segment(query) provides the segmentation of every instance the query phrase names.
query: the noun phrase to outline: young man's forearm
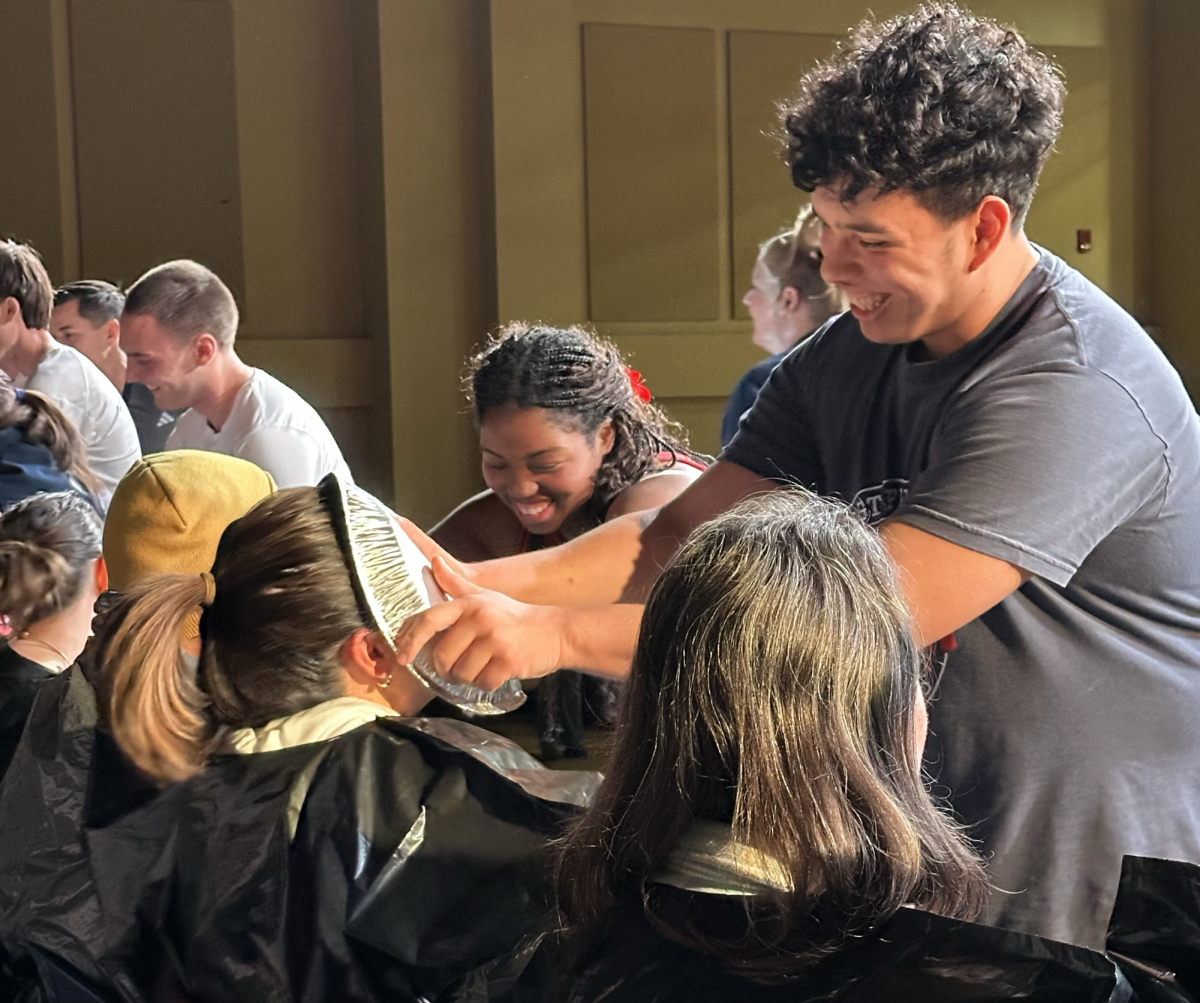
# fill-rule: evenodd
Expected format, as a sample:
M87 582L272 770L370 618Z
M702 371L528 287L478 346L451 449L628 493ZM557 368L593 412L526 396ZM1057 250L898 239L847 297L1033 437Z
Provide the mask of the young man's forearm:
M609 604L564 609L562 620L562 663L564 667L576 668L594 675L618 679L628 676L635 649L644 606L632 604Z
M522 602L539 605L585 606L619 602L642 551L641 532L654 518L656 510L630 513L608 522L567 543L538 551L469 565L469 578L481 587L500 592Z

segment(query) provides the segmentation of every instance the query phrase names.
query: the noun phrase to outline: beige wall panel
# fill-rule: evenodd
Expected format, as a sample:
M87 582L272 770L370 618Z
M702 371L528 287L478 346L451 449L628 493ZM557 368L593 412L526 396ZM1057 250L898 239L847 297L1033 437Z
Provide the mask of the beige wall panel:
M1146 5L1154 0L1110 0L1108 5L1109 119L1109 164L1111 247L1108 293L1140 320L1147 323L1151 309L1150 271L1151 267L1150 211L1151 199L1150 171L1149 56Z
M583 25L589 287L591 320L599 321L716 319L719 314L719 209L715 41L713 31L607 25Z
M1197 53L1200 49L1200 5L1193 0L1153 0L1150 4L1151 57L1150 72L1152 249L1151 286L1153 293L1152 319L1171 358L1179 368L1195 400L1200 400L1200 312L1197 308L1197 291L1200 287L1200 254L1196 248L1200 229L1200 198L1197 194L1197 173L1200 168L1200 89L1197 85Z
M884 18L911 11L916 5L910 0L844 0L835 4L824 0L698 0L558 0L569 5L578 21L682 27L706 27L756 31L790 31L844 36L847 29L871 13ZM1097 46L1105 43L1105 0L975 0L967 6L979 14L1017 25L1028 39L1039 45ZM1166 0L1187 3L1193 0Z
M749 326L726 322L721 324L673 325L663 328L653 324L612 326L599 324L600 331L613 339L629 363L644 374L647 384L657 397L725 397L743 372L764 357L762 351L751 343Z
M1104 289L1109 287L1112 246L1109 157L1108 59L1104 49L1056 47L1048 50L1064 72L1069 93L1064 111L1064 127L1053 154L1046 165L1025 227L1030 239L1051 250ZM1076 229L1092 229L1093 250L1083 253L1076 250Z
M377 426L372 409L355 407L322 407L317 410L337 442L358 484L379 497L390 499L391 486L385 477L381 477L372 461L370 444L377 431Z
M734 31L729 34L730 118L733 246L733 286L737 317L749 318L740 296L748 288L759 244L789 225L809 196L795 188L781 156L780 124L777 105L792 94L800 77L817 62L833 53L836 39L832 36L791 33Z
M298 339L239 339L237 346L239 355L247 364L262 368L300 393L309 403L318 408L366 407L372 404L372 348L370 339Z
M363 313L357 226L353 77L356 54L352 43L351 6L344 0L234 0L234 42L245 286L242 334L246 337L354 337L362 335Z
M687 433L689 448L714 457L720 452L720 428L725 405L725 398L710 398L699 397L658 399L656 403L666 412L671 419L683 425Z
M395 496L398 510L424 524L432 523L462 500L474 485L467 470L477 465L477 444L459 387L465 353L495 321L494 288L490 262L491 177L488 80L487 7L478 0L409 0L405 3L379 2L383 177L385 208L389 336Z
M223 277L239 297L244 294L231 8L219 0L107 0L103 3L75 0L70 5L71 43L76 122L82 270L87 276L130 282L144 269L171 258L192 257L206 264Z
M0 237L29 243L39 250L54 282L77 277L78 251L74 197L74 179L67 37L64 0L6 0L0 7L0 38L4 45L3 123L6 149L0 156Z
M501 320L527 319L570 324L588 316L582 106L582 51L579 26L566 0L491 0L491 51L494 124L498 313Z

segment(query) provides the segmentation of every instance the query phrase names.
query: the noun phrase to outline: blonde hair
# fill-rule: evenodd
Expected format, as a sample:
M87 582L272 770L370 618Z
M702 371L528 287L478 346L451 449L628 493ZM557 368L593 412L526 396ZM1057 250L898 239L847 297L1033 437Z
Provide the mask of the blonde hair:
M206 582L201 575L158 575L133 583L97 628L98 692L117 743L137 766L160 781L182 780L196 772L227 729L258 726L343 694L340 645L364 623L332 524L313 487L295 487L271 494L225 530L212 570L216 593L201 618L201 653L196 670L179 648L180 632L189 613L206 599Z
M825 282L820 271L823 258L820 250L822 222L812 211L810 204L801 208L793 226L760 244L759 259L779 285L780 292L787 287L795 288L808 305L810 318L816 328L831 317L848 309L848 301L842 290Z

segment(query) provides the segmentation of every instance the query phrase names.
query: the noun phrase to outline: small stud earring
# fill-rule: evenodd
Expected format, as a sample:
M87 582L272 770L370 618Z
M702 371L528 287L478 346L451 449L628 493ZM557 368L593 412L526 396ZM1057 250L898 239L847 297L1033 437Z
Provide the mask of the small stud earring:
M386 675L383 680L379 685L379 689L386 689L391 683L393 678L393 674L390 670Z

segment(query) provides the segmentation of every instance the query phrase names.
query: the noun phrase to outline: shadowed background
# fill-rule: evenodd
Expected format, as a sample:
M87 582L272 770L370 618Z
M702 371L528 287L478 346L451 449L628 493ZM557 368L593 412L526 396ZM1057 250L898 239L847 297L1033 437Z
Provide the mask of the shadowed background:
M869 7L855 0L60 0L0 0L0 38L5 42L4 156L0 158L0 235L30 241L42 252L55 284L86 276L128 284L154 263L186 255L211 266L231 285L243 311L238 351L290 384L321 410L360 481L427 525L479 485L476 443L458 384L464 357L498 322L519 318L591 323L618 342L698 448L715 452L723 397L758 353L741 302L758 243L791 221L802 201L778 157L773 106ZM1030 213L1028 233L1093 279L1153 331L1196 395L1200 390L1200 324L1194 304L1200 207L1193 178L1200 160L1200 100L1193 55L1200 50L1200 3L1188 0L977 0L972 9L1014 24L1061 65L1069 88L1065 130ZM868 5L882 17L911 7L889 0ZM1092 250L1077 250L1078 230L1091 230Z

